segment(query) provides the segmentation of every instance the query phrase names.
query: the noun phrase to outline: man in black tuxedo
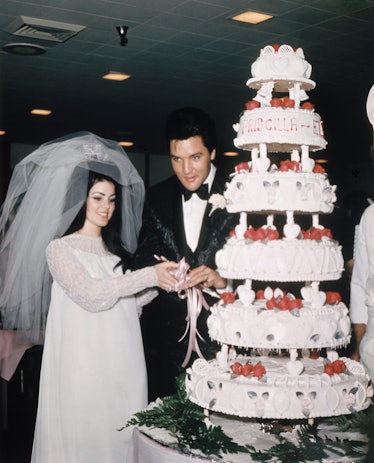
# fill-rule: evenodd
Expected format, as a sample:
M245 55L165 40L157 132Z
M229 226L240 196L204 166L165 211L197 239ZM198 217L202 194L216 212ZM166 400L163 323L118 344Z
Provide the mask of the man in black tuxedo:
M216 156L216 137L215 124L208 114L198 108L182 108L171 113L166 122L166 137L170 152L170 159L175 175L152 187L147 192L138 249L134 260L136 268L154 264L156 255L178 262L184 257L190 268L189 275L189 286L224 290L227 283L215 269L215 254L223 246L228 235L238 222L237 216L226 213L226 209L215 209L212 213L212 204L207 200L214 193L223 194L224 189L228 176L218 170L212 162ZM149 400L175 393L175 378L183 371L182 364L187 350L188 336L181 342L179 341L186 329L187 301L180 299L175 291L161 293L151 304L144 308L141 320L149 381ZM202 309L198 322L198 329L206 343L199 341L199 345L205 357L212 357L217 349L209 340L206 324L208 310ZM218 300L204 296L209 305ZM197 357L192 357L190 363Z

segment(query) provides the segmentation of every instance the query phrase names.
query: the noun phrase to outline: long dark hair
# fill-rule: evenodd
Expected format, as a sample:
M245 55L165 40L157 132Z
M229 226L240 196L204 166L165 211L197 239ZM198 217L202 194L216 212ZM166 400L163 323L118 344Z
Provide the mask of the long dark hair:
M124 271L130 267L132 256L125 248L122 242L120 233L122 226L122 216L121 212L122 208L122 201L121 186L109 176L99 173L93 171L89 171L88 177L86 198L90 190L96 182L105 181L111 182L115 188L115 208L112 216L107 226L102 228L102 238L108 250L113 254L119 257L121 260L115 267L121 265ZM79 230L83 227L86 217L86 202L85 202L69 227L64 234L64 236L71 234Z

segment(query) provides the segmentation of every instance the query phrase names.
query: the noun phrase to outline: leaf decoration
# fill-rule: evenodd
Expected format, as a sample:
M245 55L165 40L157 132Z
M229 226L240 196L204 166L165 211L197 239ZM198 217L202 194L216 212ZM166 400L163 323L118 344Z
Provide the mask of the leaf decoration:
M155 406L137 413L130 419L122 429L131 426L137 426L166 429L175 439L177 448L183 452L191 454L192 450L198 450L208 457L215 457L222 458L224 454L235 454L241 452L250 454L252 460L258 462L270 462L285 463L296 462L301 463L313 461L321 462L331 454L337 458L345 456L351 459L361 457L365 454L367 443L363 441L336 439L318 436L319 425L323 423L336 426L335 431L344 432L359 432L368 436L372 433L374 418L367 410L354 413L350 415L313 420L313 424L301 424L297 432L298 442L289 441L280 431L281 427L277 426L269 426L268 431L279 440L277 444L266 450L258 451L251 445L242 446L238 444L225 434L221 426L207 426L204 421L206 417L202 408L192 403L187 397L185 390L185 373L177 378L177 391L175 395L166 397L157 402ZM302 398L303 393L297 393L298 397ZM253 396L250 391L247 396ZM293 426L294 421L290 420Z

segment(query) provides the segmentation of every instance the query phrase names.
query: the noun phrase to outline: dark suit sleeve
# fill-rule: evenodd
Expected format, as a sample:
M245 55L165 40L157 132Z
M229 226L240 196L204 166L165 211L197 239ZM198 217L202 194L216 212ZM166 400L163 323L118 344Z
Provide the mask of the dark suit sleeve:
M157 263L153 255L163 256L170 260L179 261L180 257L176 244L172 226L171 227L173 211L171 205L171 199L173 196L173 190L170 184L170 180L160 185L149 189L147 193L143 211L142 225L139 236L138 243L138 247L133 260L133 268L137 269Z

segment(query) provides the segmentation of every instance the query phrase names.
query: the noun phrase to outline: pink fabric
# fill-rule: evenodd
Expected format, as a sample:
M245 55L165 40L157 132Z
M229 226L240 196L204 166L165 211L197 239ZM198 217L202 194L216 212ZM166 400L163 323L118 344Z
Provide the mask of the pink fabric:
M0 330L0 376L5 380L9 381L14 373L20 361L26 350L33 346L30 344L16 344L16 331L6 330Z
M197 321L203 306L206 310L210 310L209 306L205 300L202 291L198 288L195 287L186 289L186 285L188 278L189 263L188 265L183 257L178 263L178 267L175 271L171 272L177 280L176 290L178 294L179 298L183 299L187 298L187 315L186 319L187 323L186 329L179 341L182 341L187 335L189 330L189 340L188 349L184 360L182 364L183 369L187 366L191 357L192 351L196 352L200 358L204 358L199 347L197 338L203 339L197 328Z

